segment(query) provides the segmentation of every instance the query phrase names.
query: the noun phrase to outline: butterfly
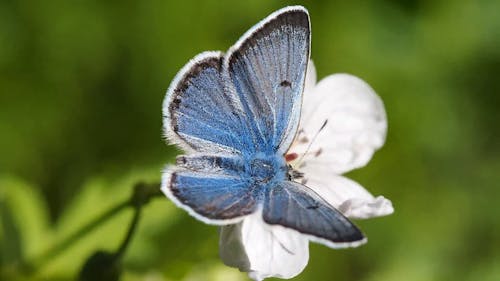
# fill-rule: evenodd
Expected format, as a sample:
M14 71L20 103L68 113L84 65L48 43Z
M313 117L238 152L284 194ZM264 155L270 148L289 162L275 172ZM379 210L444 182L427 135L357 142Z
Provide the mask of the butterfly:
M163 123L165 135L168 141L180 147L186 153L177 157L175 165L167 166L162 175L162 191L177 205L196 218L208 224L223 225L238 223L251 214L261 213L263 221L270 225L279 225L297 231L312 240L334 248L359 245L366 240L362 232L348 219L316 193L305 185L294 181L301 174L286 163L286 153L297 135L306 71L309 63L311 34L308 10L300 6L292 6L276 11L246 32L226 53L213 51L201 53L189 61L174 78L167 92L163 105Z

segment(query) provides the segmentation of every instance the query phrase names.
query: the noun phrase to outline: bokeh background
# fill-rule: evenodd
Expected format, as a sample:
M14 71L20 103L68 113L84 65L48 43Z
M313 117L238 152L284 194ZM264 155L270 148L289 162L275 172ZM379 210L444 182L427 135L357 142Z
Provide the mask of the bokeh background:
M161 168L179 152L163 142L161 135L161 106L164 93L175 74L191 57L205 50L226 50L247 29L273 11L289 4L302 4L309 9L312 21L312 55L320 77L339 72L352 73L366 80L384 100L389 120L387 143L366 167L348 174L377 195L384 195L393 201L396 212L389 217L357 222L370 239L368 245L352 250L333 250L312 243L309 266L294 280L416 280L500 280L500 141L498 128L500 121L500 0L323 1L230 0L196 1L192 0L174 1L30 1L0 0L0 280L73 280L90 254L100 249L114 251L125 236L132 214L131 210L123 211L49 260L39 261L43 254L93 219L130 196L136 181L159 182ZM248 280L245 274L224 266L218 257L217 228L196 221L164 198L157 198L144 207L142 219L123 260L123 280ZM36 270L28 270L22 265L38 263Z

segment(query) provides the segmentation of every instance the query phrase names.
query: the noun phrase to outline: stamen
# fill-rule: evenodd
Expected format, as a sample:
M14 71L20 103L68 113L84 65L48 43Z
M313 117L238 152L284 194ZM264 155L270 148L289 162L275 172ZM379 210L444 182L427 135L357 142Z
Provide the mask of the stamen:
M323 124L318 131L318 133L324 129L328 121L328 119L326 119Z
M305 155L308 154L309 151L316 138L321 131L325 128L328 121L328 119L326 119L320 128L313 137L306 150L301 156L301 157L298 162L300 164L302 161ZM321 153L320 151L319 153Z

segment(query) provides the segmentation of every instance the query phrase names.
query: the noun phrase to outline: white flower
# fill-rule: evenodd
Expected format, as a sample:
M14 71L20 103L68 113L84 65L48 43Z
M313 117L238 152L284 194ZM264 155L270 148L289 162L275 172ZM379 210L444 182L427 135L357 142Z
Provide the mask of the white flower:
M304 173L304 177L297 180L313 190L349 218L363 219L391 214L393 211L392 202L382 196L375 197L357 183L340 175L349 171L366 165L375 151L384 144L387 127L386 116L382 101L370 87L359 78L346 74L337 74L328 76L316 84L316 73L314 65L310 62L307 74L299 129L296 139L286 156L287 161L297 170ZM309 256L308 244L310 240L294 230L277 225L267 225L262 219L261 213L256 213L246 217L241 223L221 227L220 240L220 256L225 263L248 273L253 280L260 280L269 277L291 278L299 274L307 264Z

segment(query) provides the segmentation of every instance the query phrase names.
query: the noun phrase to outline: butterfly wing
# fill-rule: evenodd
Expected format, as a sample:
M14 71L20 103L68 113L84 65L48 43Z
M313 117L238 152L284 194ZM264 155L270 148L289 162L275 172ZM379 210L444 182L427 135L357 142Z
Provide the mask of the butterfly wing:
M163 108L165 134L170 141L177 144L186 150L214 153L225 152L247 154L258 152L272 153L278 151L284 153L290 145L297 130L304 81L309 56L310 34L309 17L307 11L301 7L288 7L275 12L251 29L230 49L225 57L219 52L205 52L195 57L178 73L168 90Z
M244 216L255 212L257 205L252 189L247 182L227 174L217 174L177 168L169 168L163 173L162 186L162 191L177 205L186 210L189 214L206 223L220 225L235 223L241 220Z
M163 124L165 134L171 143L175 143L185 150L212 153L236 153L246 150L249 145L246 130L241 121L242 111L232 92L226 90L226 82L222 74L223 53L219 52L205 52L192 59L176 76L170 86L163 104Z
M310 33L308 12L302 7L291 7L275 12L249 31L231 48L226 56L219 52L209 52L198 55L179 72L169 88L163 107L165 134L170 141L179 145L187 151L195 151L197 155L183 159L187 161L176 168L167 168L163 175L162 190L178 205L200 220L210 223L223 224L236 222L242 217L255 211L257 205L253 182L237 163L242 160L231 162L233 156L239 159L246 159L257 153L273 155L280 150L283 154L288 148L297 130L303 84L309 56Z
M226 57L225 66L230 81L245 113L245 120L250 130L257 151L272 153L277 151L284 153L289 147L295 135L299 119L302 94L307 66L309 60L310 38L310 26L308 13L304 8L295 6L282 9L272 14L247 32L229 51Z
M263 218L266 223L276 225L280 225L294 229L304 234L309 236L311 240L321 243L333 248L351 247L359 245L366 241L365 237L357 227L338 211L313 191L303 185L293 182L285 181L269 189L266 195L263 208Z
M242 167L241 156L252 145L245 126L241 119L244 114L232 92L227 90L226 81L222 72L223 56L222 52L205 52L192 59L177 75L171 84L166 96L163 107L163 122L165 134L171 143L175 143L188 152L197 152L191 155L178 157L176 167L168 166L163 173L162 182L162 190L172 201L195 217L208 223L219 224L225 224L238 221L241 217L254 211L255 205L255 200L250 192L249 184L241 179Z

